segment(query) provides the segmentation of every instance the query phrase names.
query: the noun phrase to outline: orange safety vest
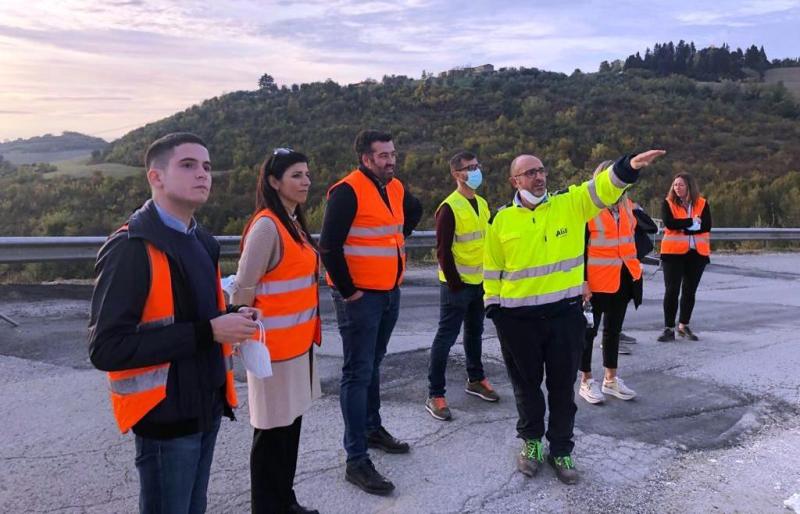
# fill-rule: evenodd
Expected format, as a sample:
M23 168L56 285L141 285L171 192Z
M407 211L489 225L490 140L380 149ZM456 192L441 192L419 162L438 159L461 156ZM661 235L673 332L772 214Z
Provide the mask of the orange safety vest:
M709 257L711 253L710 240L710 233L706 232L689 235L685 234L683 229L674 230L672 229L666 229L661 242L660 254L685 254L689 252L690 248L690 238L694 236L695 244L695 248L698 254ZM688 211L683 206L668 199L666 200L675 219L689 219ZM706 204L706 200L701 196L692 204L692 210L693 216L700 216Z
M170 362L161 364L112 372L107 372L110 388L110 395L114 416L122 433L125 433L137 423L166 397L166 388ZM171 283L171 275L167 255L149 242L145 242L150 268L150 287L137 330L142 331L160 328L174 323L174 301ZM239 406L235 390L232 359L233 349L230 344L223 344L222 349L226 372L225 390L227 403L233 408ZM225 312L225 303L219 279L220 275L218 267L217 272L218 282L217 293L219 310ZM123 226L119 231L126 231L128 226Z
M307 353L314 342L321 345L321 322L319 314L318 277L318 255L314 248L308 243L299 244L291 235L277 216L270 209L264 209L257 214L244 232L243 241L253 223L264 217L271 219L277 228L282 244L283 254L277 266L263 275L257 285L254 306L260 309L263 315L262 323L265 329L267 347L273 362L288 360Z
M589 287L592 292L613 293L619 291L620 283L621 267L624 263L634 281L640 279L642 272L640 262L637 257L634 234L637 221L632 212L633 204L627 197L619 206L619 221L615 220L613 215L609 209L604 209L588 223L590 235L588 246L587 273Z
M404 221L403 205L404 189L399 180L393 179L385 186L391 209L385 203L372 180L361 171L356 169L331 187L328 192L342 183L347 183L352 187L357 199L357 209L356 214L344 243L344 254L350 275L356 288L386 291L390 290L401 283L406 259L403 231ZM325 275L329 285L334 286L329 274ZM398 262L401 267L398 271Z

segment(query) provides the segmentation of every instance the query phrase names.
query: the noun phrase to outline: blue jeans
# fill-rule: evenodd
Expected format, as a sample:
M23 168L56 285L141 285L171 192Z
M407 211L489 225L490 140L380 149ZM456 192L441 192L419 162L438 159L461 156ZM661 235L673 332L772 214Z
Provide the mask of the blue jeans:
M463 341L466 358L466 366L468 381L482 381L485 377L481 359L483 326L484 318L483 289L482 285L466 285L457 292L451 292L446 284L440 282L440 313L438 329L431 346L428 377L429 381L429 397L445 396L445 374L449 352L457 338L463 322L464 329Z
M140 478L140 492L139 505L140 513L155 514L192 514L205 512L207 503L207 491L214 448L220 424L219 417L211 430L177 438L160 440L135 436L136 456L135 462Z
M363 297L354 302L345 302L336 289L332 291L343 349L343 364L340 388L340 402L345 426L344 443L348 462L367 458L367 433L381 428L380 407L380 365L386 353L388 343L399 314L400 290L395 288L389 291L365 291Z

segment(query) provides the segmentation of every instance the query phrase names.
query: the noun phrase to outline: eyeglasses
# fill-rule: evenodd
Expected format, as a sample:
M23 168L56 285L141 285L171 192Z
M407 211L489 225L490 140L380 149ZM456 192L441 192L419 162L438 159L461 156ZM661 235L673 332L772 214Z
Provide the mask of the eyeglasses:
M282 147L280 148L275 148L273 152L273 155L287 155L293 152L293 150L289 148L286 148Z
M471 164L463 167L455 169L455 171L459 172L466 171L474 171L481 168L481 164L479 163L474 163L476 164Z
M521 173L512 176L515 177L520 177L524 175L529 178L533 178L535 175L540 174L546 177L548 173L545 167L535 168L529 169Z

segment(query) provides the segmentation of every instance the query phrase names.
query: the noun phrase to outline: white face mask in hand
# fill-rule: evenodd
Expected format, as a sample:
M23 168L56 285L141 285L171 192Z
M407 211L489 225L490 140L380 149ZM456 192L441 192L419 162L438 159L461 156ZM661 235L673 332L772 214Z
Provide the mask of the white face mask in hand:
M239 345L239 351L246 370L258 378L261 379L272 376L271 358L266 343L266 334L261 320L256 320L259 327L257 340L251 339L247 339Z
M522 199L531 204L535 206L539 204L545 200L548 196L546 191L542 196L537 196L525 189L520 189L518 191Z

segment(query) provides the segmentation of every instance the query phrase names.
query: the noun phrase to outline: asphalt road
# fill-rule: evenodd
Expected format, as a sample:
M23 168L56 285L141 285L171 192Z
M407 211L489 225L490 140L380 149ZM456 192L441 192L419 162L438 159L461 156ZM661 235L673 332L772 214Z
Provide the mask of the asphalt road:
M382 372L384 422L391 431L411 442L414 451L408 456L374 455L376 466L394 480L398 490L389 498L369 497L343 481L342 425L337 398L341 351L329 296L325 290L321 300L326 339L318 355L324 395L305 416L296 486L301 501L325 512L782 512L784 500L800 489L800 434L800 381L797 377L800 318L800 257L789 254L758 256L718 256L703 278L692 325L701 342L656 343L661 326L661 273L646 267L645 301L638 311L629 310L624 332L639 338L631 356L620 356L619 373L640 395L630 403L611 399L596 407L578 398L575 457L583 479L572 489L559 484L549 469L528 480L513 470L516 412L492 324L487 322L484 340L485 368L503 399L494 405L463 394L464 367L462 347L454 347L448 369L448 400L456 418L447 424L434 420L422 409L427 390L427 353L438 319L438 291L432 270L413 270L403 291L401 314ZM92 369L85 352L89 287L76 285L0 286L0 311L21 323L16 329L0 321L0 416L4 419L0 447L0 512L126 512L135 510L138 486L131 437L117 434L109 413L103 375ZM210 512L247 512L249 507L248 451L251 437L245 404L236 423L225 423L218 444L209 497ZM595 351L595 371L600 374L600 351ZM240 398L246 398L246 385L240 384Z

